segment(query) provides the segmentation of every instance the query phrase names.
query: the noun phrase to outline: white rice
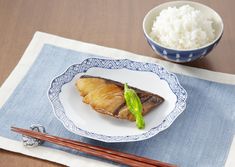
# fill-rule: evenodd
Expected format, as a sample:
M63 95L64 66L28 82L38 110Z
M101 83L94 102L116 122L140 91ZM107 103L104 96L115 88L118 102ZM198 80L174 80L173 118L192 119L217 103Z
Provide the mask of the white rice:
M157 16L155 21L154 21L150 35L155 41L167 47L174 49L191 49L198 48L211 42L215 39L215 31L212 26L213 22L210 18L206 18L202 13L189 5L185 5L178 8L174 7L169 7L161 11L159 16Z

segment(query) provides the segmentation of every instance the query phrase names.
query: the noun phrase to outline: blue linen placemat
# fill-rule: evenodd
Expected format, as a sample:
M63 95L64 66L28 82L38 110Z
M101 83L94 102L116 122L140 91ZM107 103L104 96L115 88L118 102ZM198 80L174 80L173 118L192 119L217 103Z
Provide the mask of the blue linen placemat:
M46 44L44 46L36 60L24 78L17 87L8 100L0 110L0 136L6 137L11 139L20 140L22 136L10 131L10 126L15 126L29 129L29 125L37 123L45 126L49 134L57 135L63 137L77 140L117 150L147 157L175 164L179 166L186 167L206 166L219 167L224 166L235 131L235 86L217 83L177 74L179 81L186 90L188 94L187 106L186 111L182 113L168 129L147 140L137 142L119 143L106 143L78 136L66 130L63 126L61 122L57 120L53 113L51 105L47 97L47 91L52 79L63 72L72 64L81 63L85 58L96 57L100 58L99 56L82 53L67 49ZM88 155L72 150L48 143L44 143L44 145L50 147L66 151L84 156Z

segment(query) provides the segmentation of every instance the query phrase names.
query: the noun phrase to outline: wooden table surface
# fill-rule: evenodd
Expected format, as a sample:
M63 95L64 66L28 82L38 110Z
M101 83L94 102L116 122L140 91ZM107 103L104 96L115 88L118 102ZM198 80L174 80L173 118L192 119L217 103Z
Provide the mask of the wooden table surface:
M42 0L38 1L30 0L0 0L0 86L14 68L20 59L33 36L36 31L42 31L82 41L125 50L147 56L159 58L148 45L144 38L142 28L142 21L147 11L157 5L167 1L159 0L70 0ZM218 0L199 0L198 2L204 3L217 11L223 19L224 23L224 34L220 43L208 56L200 60L185 64L206 69L228 73L235 74L235 24L234 20L235 12L234 8L235 1L229 0L220 1ZM28 157L22 155L0 150L0 162L1 166L51 166L62 166L57 164Z

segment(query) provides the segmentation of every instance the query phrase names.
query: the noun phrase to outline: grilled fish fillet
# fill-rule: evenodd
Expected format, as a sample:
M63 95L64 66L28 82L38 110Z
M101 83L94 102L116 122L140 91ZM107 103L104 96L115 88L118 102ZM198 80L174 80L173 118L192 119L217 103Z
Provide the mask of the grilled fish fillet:
M79 91L81 96L83 96L83 102L91 105L92 108L96 111L100 113L105 114L122 119L126 119L131 121L135 121L135 117L134 116L128 109L125 103L124 94L124 85L121 83L103 78L86 75L83 75L77 80L76 85L77 90ZM163 98L158 95L148 92L133 87L129 87L135 90L141 101L143 108L142 114L144 115L148 113L152 108L156 107L161 104L164 100Z

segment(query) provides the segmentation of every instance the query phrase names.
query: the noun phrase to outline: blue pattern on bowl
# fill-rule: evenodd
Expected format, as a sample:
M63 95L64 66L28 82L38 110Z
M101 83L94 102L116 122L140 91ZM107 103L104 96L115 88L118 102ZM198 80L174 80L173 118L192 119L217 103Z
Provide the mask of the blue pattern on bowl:
M155 7L148 12L145 17L143 21L143 28L144 34L149 44L154 51L155 52L162 57L170 61L183 63L193 61L199 58L205 57L207 55L212 51L219 42L223 34L223 30L224 28L222 19L217 12L212 9L211 8L200 3L195 2L191 1L170 1L172 2L167 2ZM201 10L204 15L209 17L213 19L213 23L215 31L216 38L210 43L199 48L193 49L182 50L174 49L167 47L164 46L157 42L153 40L149 34L151 33L151 29L153 24L153 20L158 16L161 11L169 7L179 7L183 5L190 5L195 8Z
M222 34L215 42L205 47L197 49L191 50L176 50L167 48L159 45L154 42L146 36L145 36L148 43L155 52L165 59L175 62L188 62L196 60L196 59L205 57L207 55L216 47L222 36Z
M177 78L174 74L169 72L163 67L157 64L137 62L125 59L118 60L114 60L94 58L89 58L85 60L80 64L75 64L71 66L62 74L53 79L51 83L50 87L48 91L48 97L53 109L55 115L63 124L66 129L76 134L86 137L106 142L123 142L138 141L147 139L155 135L169 127L180 114L185 110L186 106L187 93L185 89L181 86ZM131 70L136 71L150 72L156 74L161 79L166 81L172 91L176 96L177 100L175 106L175 107L172 111L165 119L161 124L157 126L152 128L148 131L139 135L119 136L110 136L99 134L89 131L87 131L78 127L67 117L59 96L63 85L71 81L76 75L80 73L85 73L89 69L95 67L110 69L123 69L123 68Z

